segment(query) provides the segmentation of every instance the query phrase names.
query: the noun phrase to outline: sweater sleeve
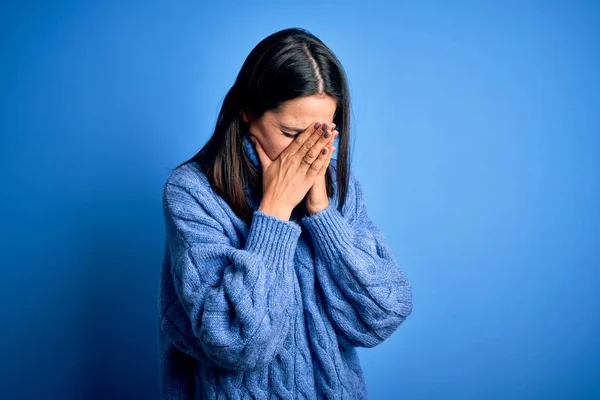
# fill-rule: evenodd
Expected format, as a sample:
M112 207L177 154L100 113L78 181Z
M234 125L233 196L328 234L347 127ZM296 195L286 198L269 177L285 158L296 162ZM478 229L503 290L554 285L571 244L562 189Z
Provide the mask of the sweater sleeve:
M297 223L282 220L258 210L254 213L245 243L237 243L237 235L226 234L230 226L219 223L219 216L223 215L223 209L207 194L208 190L192 188L167 182L164 189L163 206L168 234L167 244L170 251L173 283L182 312L172 314L178 317L171 324L179 327L179 332L171 338L192 354L205 354L213 365L235 371L245 371L263 368L277 355L289 330L293 297L288 294L293 291L293 259L301 229Z
M315 250L315 269L326 304L326 309L341 343L352 346L371 347L378 345L393 333L412 311L412 292L410 284L404 272L399 267L382 233L369 218L363 199L362 187L351 171L349 181L348 199L343 209L344 215L337 208L337 204L332 203L324 209L301 220L311 236Z

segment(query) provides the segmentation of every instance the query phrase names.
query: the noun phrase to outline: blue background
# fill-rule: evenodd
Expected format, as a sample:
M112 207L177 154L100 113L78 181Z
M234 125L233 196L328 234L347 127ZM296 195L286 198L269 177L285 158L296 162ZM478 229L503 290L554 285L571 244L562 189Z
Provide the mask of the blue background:
M600 280L599 249L600 7L593 1L412 2L324 3L178 2L51 2L3 1L0 11L0 148L2 192L1 391L3 398L89 399L158 398L158 374L156 301L164 241L161 190L170 169L194 154L208 138L224 96L250 50L266 35L290 26L305 27L325 41L339 57L348 73L353 103L353 168L364 186L369 215L383 231L413 286L414 312L392 337L373 349L359 349L370 399L579 399L600 397Z

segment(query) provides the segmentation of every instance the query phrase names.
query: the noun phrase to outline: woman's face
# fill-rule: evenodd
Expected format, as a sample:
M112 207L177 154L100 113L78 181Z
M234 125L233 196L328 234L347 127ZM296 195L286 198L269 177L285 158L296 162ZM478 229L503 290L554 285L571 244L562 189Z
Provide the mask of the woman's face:
M293 141L295 136L302 132L312 123L316 122L332 124L337 105L335 99L328 95L313 95L289 100L284 103L279 111L266 111L261 118L255 119L249 112L241 111L243 120L249 124L249 133L257 139L270 159L274 161L285 148Z

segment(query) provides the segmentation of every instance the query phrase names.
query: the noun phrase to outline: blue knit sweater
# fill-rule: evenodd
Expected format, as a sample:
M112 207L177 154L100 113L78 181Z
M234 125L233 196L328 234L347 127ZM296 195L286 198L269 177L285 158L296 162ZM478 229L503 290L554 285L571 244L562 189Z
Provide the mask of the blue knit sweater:
M348 197L341 213L337 209L337 189L328 207L311 216L285 221L258 210L260 195L249 196L254 212L251 225L244 223L220 196L216 195L195 162L175 169L167 179L162 197L166 228L166 244L158 297L158 323L161 397L165 399L321 399L367 399L366 387L356 348L376 346L391 335L412 311L412 290L405 274L399 267L383 235L368 217L360 184L351 171ZM255 165L260 166L254 145L244 136L245 149ZM331 158L330 167L335 178L337 161Z

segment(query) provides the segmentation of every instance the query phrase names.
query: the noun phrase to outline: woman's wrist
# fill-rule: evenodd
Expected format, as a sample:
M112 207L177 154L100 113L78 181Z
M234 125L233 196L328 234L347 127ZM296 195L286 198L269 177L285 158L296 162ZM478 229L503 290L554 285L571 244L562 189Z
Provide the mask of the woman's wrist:
M261 202L258 209L264 213L286 221L289 221L292 211L266 200Z

